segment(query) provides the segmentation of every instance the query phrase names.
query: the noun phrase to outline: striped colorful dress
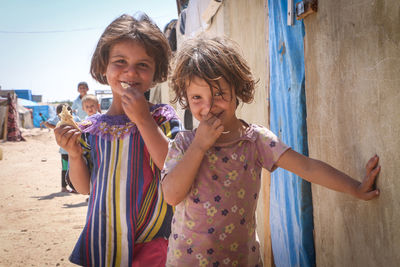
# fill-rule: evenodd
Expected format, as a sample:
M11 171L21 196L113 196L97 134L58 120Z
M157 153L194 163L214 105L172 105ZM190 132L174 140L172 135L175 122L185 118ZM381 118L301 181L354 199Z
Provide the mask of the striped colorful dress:
M137 128L126 115L110 116L103 114L97 114L80 123L82 131L82 143L90 172L91 188L85 227L70 257L70 262L84 266L132 266L134 244L143 243L162 237L167 239L170 234L170 224L174 209L163 200L160 184L160 171L153 162ZM151 108L152 116L168 138L173 138L180 129L180 123L173 108L164 104L158 104Z

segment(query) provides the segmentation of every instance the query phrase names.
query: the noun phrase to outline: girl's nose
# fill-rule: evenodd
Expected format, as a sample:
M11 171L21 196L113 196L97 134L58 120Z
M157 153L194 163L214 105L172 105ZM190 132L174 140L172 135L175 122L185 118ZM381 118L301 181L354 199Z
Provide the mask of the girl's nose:
M131 76L137 76L137 70L135 65L129 65L131 66L127 66L127 68L125 70L126 73Z
M205 100L201 109L200 114L200 115L204 117L208 115L210 112L212 105L212 104L211 100Z

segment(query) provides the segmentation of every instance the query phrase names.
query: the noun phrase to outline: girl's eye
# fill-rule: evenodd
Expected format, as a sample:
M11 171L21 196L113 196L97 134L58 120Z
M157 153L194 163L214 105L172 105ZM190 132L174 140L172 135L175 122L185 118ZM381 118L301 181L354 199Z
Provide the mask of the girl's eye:
M142 68L146 68L149 66L145 63L139 63L138 66Z
M190 98L193 100L199 100L201 97L197 95L193 96Z
M115 60L113 63L120 65L125 64L126 61L122 59L118 59L120 60Z
M217 96L221 96L225 93L221 92L216 92L214 96L219 97Z

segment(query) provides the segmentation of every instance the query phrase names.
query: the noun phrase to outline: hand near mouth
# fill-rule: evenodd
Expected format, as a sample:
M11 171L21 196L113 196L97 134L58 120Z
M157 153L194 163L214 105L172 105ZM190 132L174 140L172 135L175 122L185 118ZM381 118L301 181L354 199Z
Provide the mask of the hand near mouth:
M199 147L202 151L206 151L215 144L216 141L220 136L224 130L224 128L220 119L214 115L210 113L205 116L203 116L203 118L200 122L199 127L197 128L195 137L193 141L193 143Z
M131 86L127 83L120 82L125 89L121 96L122 106L124 111L131 121L137 124L152 118L149 111L149 105L145 97L143 92L139 89Z

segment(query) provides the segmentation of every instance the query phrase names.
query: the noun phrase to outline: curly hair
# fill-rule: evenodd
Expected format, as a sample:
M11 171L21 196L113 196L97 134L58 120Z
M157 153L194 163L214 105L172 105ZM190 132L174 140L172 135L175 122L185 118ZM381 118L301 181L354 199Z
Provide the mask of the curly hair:
M196 76L204 80L210 86L210 92L215 85L220 91L219 79L224 78L239 99L245 103L249 103L253 100L256 81L246 61L238 51L238 47L231 39L218 37L210 38L203 36L202 36L185 41L175 56L172 68L173 70L169 78L169 84L175 93L175 97L172 101L172 103L178 102L184 108L188 109L188 104L186 90L193 78Z
M91 76L97 81L102 84L108 84L105 74L109 60L109 54L112 46L123 41L130 40L137 42L144 47L148 55L154 58L156 67L153 82L157 83L166 81L169 70L169 62L171 55L171 50L167 39L161 31L151 20L147 15L143 14L138 20L132 16L124 14L114 20L104 31L98 42L92 57L90 69Z

